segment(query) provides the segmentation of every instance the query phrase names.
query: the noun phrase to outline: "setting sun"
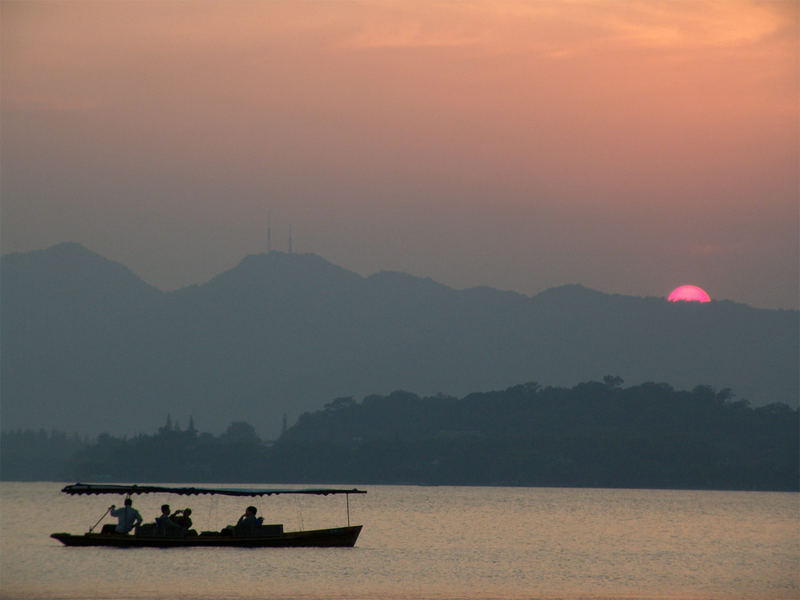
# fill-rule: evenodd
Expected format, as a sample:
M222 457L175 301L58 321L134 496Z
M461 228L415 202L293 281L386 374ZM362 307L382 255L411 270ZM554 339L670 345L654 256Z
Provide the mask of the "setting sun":
M708 293L700 287L692 285L684 285L676 288L669 294L668 301L673 302L683 301L688 302L699 302L703 303L710 302L711 299Z

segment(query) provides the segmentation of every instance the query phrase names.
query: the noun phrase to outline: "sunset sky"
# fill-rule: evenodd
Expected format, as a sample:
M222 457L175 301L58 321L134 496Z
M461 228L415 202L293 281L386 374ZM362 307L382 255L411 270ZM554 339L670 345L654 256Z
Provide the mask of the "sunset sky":
M271 214L273 249L285 249L290 224L296 252L312 252L362 274L398 269L460 288L483 284L530 294L564 283L580 283L606 292L663 297L680 284L697 284L715 299L729 299L761 307L798 308L798 76L798 2L463 1L87 2L1 2L2 46L2 252L25 251L73 240L128 266L147 281L165 290L201 282L266 247L267 214Z

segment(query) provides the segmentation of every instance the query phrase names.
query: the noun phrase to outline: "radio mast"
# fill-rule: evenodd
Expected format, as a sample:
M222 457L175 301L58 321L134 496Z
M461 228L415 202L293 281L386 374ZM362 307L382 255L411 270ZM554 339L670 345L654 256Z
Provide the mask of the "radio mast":
M271 253L271 211L268 211L267 235L267 253Z

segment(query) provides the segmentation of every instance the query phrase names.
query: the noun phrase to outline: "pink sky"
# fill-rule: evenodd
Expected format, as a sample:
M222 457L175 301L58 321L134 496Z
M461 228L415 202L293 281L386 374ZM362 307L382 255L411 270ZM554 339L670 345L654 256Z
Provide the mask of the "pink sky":
M579 283L608 292L663 296L685 280L695 282L717 299L731 299L763 307L798 307L798 5L793 2L476 2L368 2L2 2L2 251L32 250L70 239L124 264L164 290L200 282L265 248L267 213L272 212L273 247L283 249L290 223L298 252L313 252L363 274L397 269L459 287L485 285L532 294L563 283Z

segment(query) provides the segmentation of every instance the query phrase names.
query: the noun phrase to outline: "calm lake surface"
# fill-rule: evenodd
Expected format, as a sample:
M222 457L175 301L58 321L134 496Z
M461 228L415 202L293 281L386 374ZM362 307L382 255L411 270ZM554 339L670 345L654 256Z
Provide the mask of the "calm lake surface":
M365 525L355 549L118 549L66 548L48 536L53 532L85 533L111 503L121 504L122 496L69 497L59 492L64 483L0 483L0 598L222 599L226 598L347 599L477 599L744 598L787 599L800 597L800 494L780 493L533 488L428 487L356 485L369 493L350 497L351 523ZM266 522L282 522L289 531L347 524L345 497L303 497L281 496L254 500ZM135 497L134 502L146 521L152 521L165 501L175 509L191 506L196 529L218 529L236 520L251 499L152 495Z

